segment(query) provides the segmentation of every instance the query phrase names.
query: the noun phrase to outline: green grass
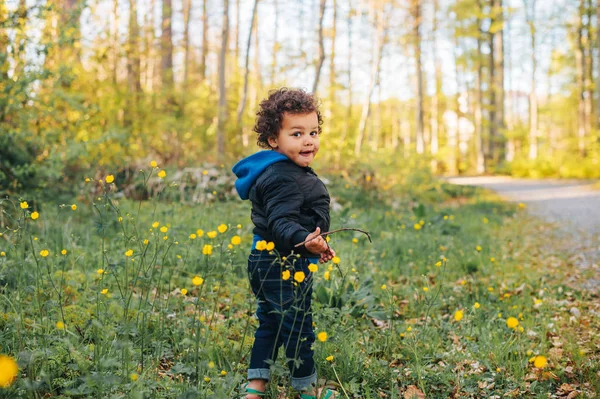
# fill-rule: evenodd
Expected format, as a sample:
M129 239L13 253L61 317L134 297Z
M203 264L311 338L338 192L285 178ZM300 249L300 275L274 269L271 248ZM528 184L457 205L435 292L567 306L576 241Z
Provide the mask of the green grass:
M553 237L520 208L501 202L483 190L445 185L422 177L398 179L398 185L388 185L361 177L329 176L328 189L341 208L332 213L332 228L351 227L370 231L374 243L358 232L342 232L332 235L330 244L341 258L339 265L321 265L316 275L314 314L317 332L327 331L329 340L314 344L319 377L337 385L344 398L401 398L411 384L432 398L505 396L547 397L565 383L592 396L600 392L599 377L598 318L588 311L595 306L590 294L564 282L573 269L559 253L549 254ZM182 203L176 188L169 186L148 201L136 202L118 198L113 189L103 192L97 182L90 182L75 201L78 210L45 203L38 220L31 220L16 198L1 201L0 274L0 352L18 359L19 377L0 397L67 397L162 398L233 397L245 374L256 321L252 316L255 306L246 278L246 259L251 241L250 203L233 200L224 187L212 187L223 200L198 204ZM275 364L270 393L274 397L287 386L288 377L283 357ZM212 240L206 235L223 223L229 228ZM542 370L530 362L537 354L549 360ZM506 325L508 317L518 318L519 326L513 330ZM234 235L241 236L241 245L228 247ZM570 319L573 306L583 315L577 320ZM204 284L194 287L192 278L202 276ZM214 247L211 255L202 254L206 244ZM201 237L190 238L199 228L205 232ZM42 249L49 250L49 257L39 256ZM456 321L457 311L462 311L463 319ZM167 234L160 232L160 226L168 226Z

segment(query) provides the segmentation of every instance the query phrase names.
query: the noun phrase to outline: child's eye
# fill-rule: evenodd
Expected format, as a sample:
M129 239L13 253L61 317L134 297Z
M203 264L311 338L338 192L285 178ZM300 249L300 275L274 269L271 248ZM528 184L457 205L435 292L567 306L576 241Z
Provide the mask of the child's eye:
M312 134L311 135L315 136L319 135L319 132L315 131L314 131L310 133Z
M292 135L292 136L297 137L298 137L302 134L299 132L294 132Z

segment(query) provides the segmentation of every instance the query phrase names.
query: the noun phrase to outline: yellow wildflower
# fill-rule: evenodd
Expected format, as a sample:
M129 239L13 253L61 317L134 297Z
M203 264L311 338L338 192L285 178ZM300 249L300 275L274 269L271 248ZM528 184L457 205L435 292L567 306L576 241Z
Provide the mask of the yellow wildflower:
M74 212L77 208L77 205L76 204L72 204L71 207L71 208Z
M463 318L464 314L462 310L457 310L454 315L454 320L459 321L461 321Z
M289 279L291 275L291 274L289 270L284 270L282 273L282 278L284 281Z
M227 225L223 224L222 224L217 227L219 228L217 228L220 233L225 233L227 231L228 227Z
M210 361L208 364L209 369L211 369L215 368L215 365L213 361Z
M139 379L139 375L136 373L131 373L130 376L130 380L133 382L137 381Z
M8 388L13 382L16 378L18 374L18 366L15 360L11 357L4 355L0 355L0 388Z
M144 239L143 243L144 245L148 245L149 241L148 239Z
M181 294L185 296L186 294L187 296L188 290L185 288L183 288L179 291L181 291Z
M159 222L157 221L153 223L152 226L154 228L158 228L159 224Z
M168 227L167 226L163 226L160 228L160 232L165 233L168 231Z
M220 373L221 376L226 376L227 374L228 373L224 370L223 369Z
M357 242L358 244L358 239L357 238L353 238L352 241L352 242L356 244Z
M275 246L274 242L268 242L266 245L266 250L268 251L272 251L275 247Z
M101 275L105 273L104 269L100 268L98 269L97 270L97 274Z
M426 292L428 292L429 288L427 287L423 287L423 291Z
M196 232L196 233L198 237L202 237L204 235L204 231L202 229L198 229Z
M49 255L49 251L45 249L43 250L41 250L39 254L41 255L39 256L46 257Z
M27 209L29 206L27 201L24 201L20 203L20 208L23 209Z
M209 231L207 234L208 237L212 239L216 237L217 236L217 232L215 231Z
M202 249L204 255L211 255L213 250L213 246L208 244L206 244L205 246L204 244L203 251Z
M436 262L435 266L437 267L441 267L442 263L443 262L439 261L437 262Z
M536 356L534 362L533 362L535 367L538 368L543 368L547 365L547 361L546 357L539 355L540 356Z
M57 321L55 325L56 328L60 330L63 330L65 328L65 324L61 321Z
M31 215L31 219L34 220L38 219L39 217L39 213L37 212L32 212Z
M517 327L519 324L519 322L517 318L513 317L509 317L506 321L506 323L508 327L513 329Z
M474 307L475 309L479 309L481 305L477 302L475 302Z
M157 162L153 160L150 162L150 166L153 168L156 168L157 166Z
M322 331L317 334L317 337L319 341L323 342L327 341L328 337L328 336L327 332Z
M65 249L64 248L61 252L62 255L66 255L67 254L67 250Z
M105 177L105 182L109 184L114 182L114 175L109 175Z
M327 357L326 356L326 360L330 362L333 362L334 358L334 357L335 356L331 355Z
M478 245L477 245L475 249L476 249L476 251L480 252L482 249L482 247Z
M197 276L195 276L192 280L192 282L194 286L198 286L202 285L204 281L201 277Z
M133 250L130 249L126 251L125 254L126 257L131 257L133 254Z
M332 259L332 263L334 264L338 264L342 261L341 260L338 256L334 256Z
M419 230L423 227L422 226L420 223L415 223L413 226L414 229L418 231Z
M106 295L108 293L108 289L106 288L104 289L102 289L100 293L103 295Z
M197 238L197 235L193 233L189 235L189 238L193 240Z
M330 271L325 271L324 275L323 276L325 280L330 280Z
M299 283L301 283L304 281L305 277L305 273L301 271L298 271L294 273L294 280Z
M310 263L308 267L309 271L313 273L317 272L318 270L318 265L313 263Z
M0 251L0 256L3 257L7 256L6 255L6 254L3 250L1 253Z
M256 243L256 247L255 248L260 251L266 250L267 244L265 240L261 240Z
M166 172L163 170L162 170L158 172L157 176L160 178L165 178L166 176Z
M241 242L241 237L240 237L236 235L231 238L231 244L235 245L239 245Z

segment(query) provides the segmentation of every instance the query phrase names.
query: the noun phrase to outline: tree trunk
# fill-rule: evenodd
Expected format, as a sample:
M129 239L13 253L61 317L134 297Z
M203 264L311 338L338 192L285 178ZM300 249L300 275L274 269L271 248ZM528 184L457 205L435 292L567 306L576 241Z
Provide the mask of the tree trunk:
M531 91L529 95L529 152L528 156L531 161L537 159L538 153L538 108L536 88L536 75L537 71L536 48L535 14L536 4L536 0L531 0L530 4L527 0L523 0L526 16L527 23L529 27L531 51L532 72L531 79ZM527 11L529 4L531 9L529 14Z
M477 34L477 51L476 60L477 64L476 87L476 97L474 105L475 123L475 136L476 158L476 172L480 174L485 173L486 169L485 161L482 118L482 110L483 106L482 101L483 65L482 58L482 39L479 30L481 26L481 21L478 16L477 21L478 36ZM479 10L482 8L479 0L478 2Z
M188 89L189 77L190 51L190 43L189 34L192 6L192 0L183 0L183 11L184 33L183 38L184 44L184 71L182 92L186 93ZM182 108L186 107L185 106L185 100L182 104Z
M245 109L247 98L248 89L249 71L249 61L251 44L253 32L254 30L259 0L254 0L253 10L251 18L250 31L249 31L246 49L245 63L244 82L244 86L243 90L242 99L239 104L237 115L237 124L239 130L242 126L242 120Z
M596 31L597 35L596 40L596 45L598 49L597 56L597 60L596 64L600 70L600 0L597 0L596 5ZM596 129L600 130L600 72L597 76L596 87L597 96L596 109Z
M118 66L120 45L119 40L119 25L120 21L118 9L119 1L117 0L113 0L113 7L111 21L111 26L112 52L112 84L116 87L118 83Z
M575 50L576 62L577 83L578 97L578 116L577 120L578 130L578 149L581 155L585 157L586 151L585 141L588 134L586 122L585 95L585 61L584 57L583 28L584 0L580 0L577 33L577 45Z
M416 64L417 86L416 119L416 152L419 154L423 154L425 149L424 134L424 111L423 107L424 97L421 50L421 34L420 29L422 16L421 15L421 0L413 0L412 6L413 10L414 25L413 26L415 56Z
M337 0L333 0L333 21L331 37L330 63L329 78L329 98L331 106L331 111L333 115L333 106L335 103L336 81L335 64L335 50L337 31Z
M432 101L431 108L431 137L430 150L431 154L435 156L438 152L439 146L440 97L442 85L442 76L440 60L438 54L438 43L437 38L438 22L437 15L439 11L439 0L434 0L433 23L433 55L435 70L435 90Z
M585 100L586 120L586 130L591 133L592 129L592 120L594 113L594 94L592 89L594 80L593 73L594 68L593 45L594 41L592 35L592 20L593 16L592 9L592 0L587 0L588 2L586 9L587 16L585 29L586 35L586 39L585 43L587 44L585 55L586 62L585 63L585 80L584 85L586 92Z
M229 0L223 0L223 19L221 47L219 57L219 105L218 103L219 108L217 126L217 155L221 160L225 154L225 124L227 116L226 87L225 75L226 61L226 56L228 48L229 24Z
M324 42L323 35L323 22L326 4L326 0L320 0L319 20L318 31L319 57L317 61L316 71L312 89L312 93L316 93L317 91L320 76L323 63L325 59Z
M129 30L127 52L127 75L128 87L129 109L126 113L126 121L128 125L138 120L138 109L139 95L141 91L140 62L139 41L139 28L137 18L137 0L129 0L130 15L129 16Z
M387 32L387 17L380 15L384 12L378 12L376 20L377 28L377 39L376 52L374 56L371 73L369 87L364 102L356 140L355 143L355 154L359 155L361 151L363 139L364 139L367 123L370 113L372 95L378 80L383 49L386 40Z
M277 54L279 49L278 37L279 15L279 0L274 0L274 25L273 29L274 35L273 46L271 52L272 57L271 61L270 70L270 82L272 87L276 85L276 80Z
M503 0L494 0L494 7L500 28L494 34L494 58L496 63L495 68L495 74L493 75L495 96L495 119L494 123L496 136L492 137L493 147L492 155L494 160L494 164L498 164L504 157L504 146L505 116L504 103L505 99L504 90L504 76L505 72L504 59L504 17Z
M203 0L202 15L202 46L200 64L200 79L202 83L206 80L207 72L207 67L206 62L208 54L208 26L207 3L208 0Z
M162 29L161 44L161 72L162 88L168 90L173 87L173 55L172 32L172 0L162 0L162 21L161 25Z
M345 123L345 129L342 129L340 140L340 145L337 146L335 160L336 164L336 168L338 168L346 140L348 132L350 132L352 127L352 108L353 104L352 89L352 34L353 0L348 0L348 4L347 25L348 33L347 70L348 81L347 84L348 104Z

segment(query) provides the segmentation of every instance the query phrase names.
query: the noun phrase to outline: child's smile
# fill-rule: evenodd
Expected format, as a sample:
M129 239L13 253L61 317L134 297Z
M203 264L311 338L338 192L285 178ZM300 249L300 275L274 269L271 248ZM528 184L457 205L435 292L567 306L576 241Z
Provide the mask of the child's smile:
M319 139L319 131L318 116L315 112L304 114L293 114L285 112L283 120L277 138L269 137L269 143L274 150L285 155L296 164L302 167L309 166L318 152L320 144Z

